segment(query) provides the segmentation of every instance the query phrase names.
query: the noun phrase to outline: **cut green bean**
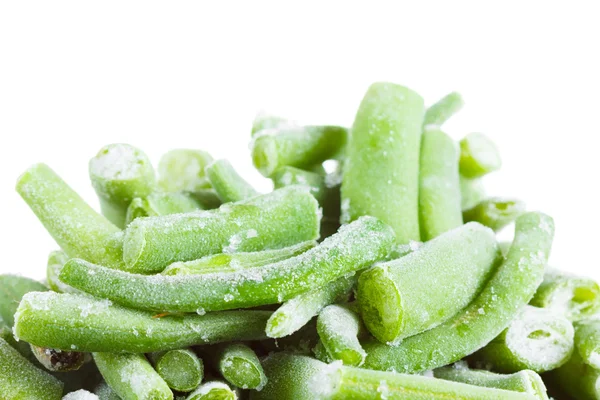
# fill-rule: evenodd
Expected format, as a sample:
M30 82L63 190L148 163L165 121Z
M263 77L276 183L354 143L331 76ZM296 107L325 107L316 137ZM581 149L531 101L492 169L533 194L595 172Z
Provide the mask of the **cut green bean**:
M419 186L419 207L421 238L424 241L430 240L442 234L463 224L460 184L458 169L458 149L453 139L437 128L428 128L424 130L421 144Z
M472 208L464 211L463 216L465 222L475 221L489 227L495 231L498 231L514 221L517 217L525 212L525 205L521 200L495 197L494 197L485 199Z
M117 227L121 228L125 227L127 208L134 198L147 196L156 188L156 181L154 169L147 155L139 149L127 144L111 144L103 147L89 163L89 174L91 182L99 198L102 214Z
M471 209L477 205L484 200L486 196L484 187L481 179L472 179L464 178L461 174L459 182L460 183L461 199L461 209L464 211Z
M347 299L356 281L353 275L350 277L343 277L322 287L299 295L289 300L276 310L267 322L266 335L272 338L280 338L291 334L297 331L304 326L325 307L337 301L349 300Z
M217 210L144 218L133 221L125 230L124 253L124 260L129 271L146 273L159 272L173 262L194 260L207 255L224 252L253 251L289 246L299 242L318 238L320 218L318 211L318 204L312 195L304 187L288 187L241 202L224 205Z
M600 370L597 369L585 363L577 352L574 352L570 360L561 367L546 374L544 378L548 383L559 388L563 393L568 395L577 400L596 400L600 399Z
M595 281L589 278L574 275L554 269L550 269L545 275L543 281L531 302L533 306L552 309L556 312L563 313L572 321L578 321L592 316L600 311L600 287Z
M46 280L49 287L52 290L59 293L81 293L80 291L60 281L59 276L65 263L69 260L68 256L61 249L50 253L48 257L46 275Z
M499 374L483 370L472 370L465 367L446 367L433 370L434 377L441 379L473 385L500 389L526 393L533 395L539 400L548 400L547 390L541 378L536 372L529 370L524 370L508 375Z
M202 209L206 210L210 210L215 209L222 205L222 203L214 189L202 189L194 192L185 192L190 194L200 204Z
M129 225L134 219L142 217L167 215L181 213L191 212L203 209L199 202L192 194L185 192L155 192L143 198L134 198L129 205L126 215L126 225Z
M329 305L320 312L317 321L317 329L321 342L332 360L341 360L344 365L355 366L360 366L364 361L366 354L359 342L358 337L361 326L360 318L356 312L352 311L348 308L340 305Z
M238 174L230 163L230 162L224 159L220 159L213 162L206 167L206 173L212 186L223 203L239 201L253 197L259 194L253 187Z
M278 249L253 252L226 253L207 256L197 260L182 262L177 262L170 265L161 273L164 275L183 275L213 273L220 273L233 272L258 267L277 262L296 256L316 246L316 241L306 241L291 246Z
M164 154L161 158L158 167L158 172L159 178L158 183L160 188L166 191L173 192L183 191L194 192L204 189L209 189L211 186L205 172L206 166L212 162L213 158L206 152L201 150L187 149L174 149Z
M109 301L78 295L49 292L33 292L24 296L16 315L15 334L21 339L38 346L64 350L87 352L118 352L147 353L182 348L194 345L215 343L234 340L260 340L266 338L264 331L270 312L249 310L211 313L204 315L180 315L158 316L151 313L133 310L114 305Z
M401 374L390 372L366 370L354 367L343 366L340 362L326 364L308 357L281 353L277 353L268 357L263 364L269 382L261 392L251 392L250 400L312 400L316 399L331 400L377 400L381 399L408 400L445 400L449 399L462 400L518 400L536 400L533 395L498 389L482 387L416 375Z
M4 400L61 400L63 392L63 384L57 379L33 365L13 348L4 340L0 337L0 398Z
M294 126L294 124L287 120L283 118L276 116L270 115L264 112L259 112L255 117L252 125L251 136L253 137L261 131L267 129L275 129L280 127L289 126Z
M471 302L485 285L500 257L495 236L491 230L476 223L470 223L445 233L424 244L417 250L399 259L378 264L360 275L358 286L357 295L362 317L368 330L383 343L394 343L437 326L452 317Z
M290 166L304 169L308 169L325 161L336 157L342 153L347 141L348 129L343 127L335 126L286 126L267 130L263 130L253 137L251 148L254 165L264 176L269 177L279 168L283 166Z
M460 142L460 173L467 178L479 178L489 173L500 169L501 165L501 159L498 150L495 145L486 135L479 133L470 133L463 138Z
M23 296L28 292L46 291L49 289L41 283L32 279L25 277L16 275L2 274L0 277L0 322L4 321L9 328L14 325L14 315Z
M69 393L62 398L62 400L101 400L97 395L90 392L84 389L81 389L76 391L72 392Z
M31 351L40 364L48 370L55 372L63 372L77 370L84 364L86 353L59 350L31 345Z
M222 345L218 345L211 357L215 364L216 368L227 382L234 386L244 389L262 390L267 380L260 362L255 352L247 345L240 343L230 343Z
M334 361L325 347L322 341L323 340L319 340L312 350L312 355L318 360L328 364L333 362Z
M527 306L510 324L502 333L483 348L474 354L470 358L498 372L511 373L525 369L529 369L539 373L545 372L559 367L568 361L573 350L574 331L571 322L563 316L546 309Z
M542 280L554 233L554 224L552 218L544 214L536 212L528 212L517 218L513 243L505 261L499 267L476 298L464 309L451 319L433 329L406 339L397 346L390 346L373 341L362 343L368 355L364 364L366 368L414 373L441 367L457 361L481 348L491 341L503 331L520 311L531 299ZM439 289L442 285L433 285Z
M124 400L152 399L157 400L173 400L173 394L166 383L153 368L144 355L136 354L94 353L94 360L106 382L115 392L119 396Z
M342 227L339 232L315 247L297 256L272 264L236 272L193 275L156 275L152 276L132 274L95 265L79 259L70 260L61 271L60 280L97 297L109 299L123 305L139 309L176 312L213 311L241 308L247 308L284 302L315 288L321 287L335 280L353 273L385 258L390 252L394 244L394 234L390 227L372 217L363 217L353 223Z
M411 240L420 241L418 200L419 188L419 158L424 108L423 100L418 94L407 88L394 84L381 82L372 84L362 101L356 116L347 148L341 192L341 222L346 223L364 215L375 216L388 224L395 230L398 243L406 244Z
M584 320L575 324L575 348L584 362L594 368L600 370L600 320Z
M434 104L429 107L425 113L423 125L426 126L430 125L441 126L464 106L464 102L461 95L456 92L451 92Z
M81 258L110 267L121 268L123 264L122 243L122 234L120 230L103 216L96 212L53 171L44 164L36 164L27 170L18 180L16 189L63 251L70 257L76 257Z
M155 367L155 369L171 389L181 392L191 392L200 385L204 376L204 365L202 360L190 349L178 349L164 352L154 353L150 353L150 358Z
M211 381L205 383L200 386L193 392L186 397L185 400L237 400L238 397L235 391L230 388L226 383L218 381Z

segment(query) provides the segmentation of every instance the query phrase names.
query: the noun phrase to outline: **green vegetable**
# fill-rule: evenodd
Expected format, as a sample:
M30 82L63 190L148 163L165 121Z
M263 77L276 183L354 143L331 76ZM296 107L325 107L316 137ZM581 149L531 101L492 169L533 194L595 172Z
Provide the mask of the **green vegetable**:
M200 384L204 376L204 365L202 360L196 355L192 349L179 349L156 353L151 353L149 356L155 367L156 372L160 375L171 389L181 392L190 392L197 388Z
M207 210L211 210L217 208L222 205L222 203L214 189L201 189L194 192L189 192L192 197L200 203L201 208Z
M574 338L575 348L579 355L585 363L596 369L600 370L600 320L583 320L575 324L575 336Z
M44 291L49 290L42 283L26 277L15 275L2 274L0 277L0 322L4 321L9 328L14 325L14 315L23 296L29 292Z
M94 389L94 393L98 396L100 400L121 400L121 398L115 393L113 389L104 382Z
M569 361L561 367L545 374L544 378L548 385L551 384L558 387L564 393L577 400L596 400L600 399L600 371L584 362L578 352L574 352Z
M201 385L193 392L186 397L185 400L236 400L238 397L235 391L232 390L226 383L218 381L211 381Z
M158 167L158 172L159 178L158 183L160 188L169 192L176 192L180 191L195 192L205 189L209 189L211 186L205 172L205 167L213 161L212 157L206 152L201 150L187 149L174 149L164 154L161 158Z
M498 231L514 221L517 217L525 212L525 205L522 201L515 199L496 198L488 198L480 202L472 208L464 211L463 216L465 222L475 221L489 227L495 231Z
M364 361L366 354L359 343L358 338L362 323L358 314L347 307L339 305L331 305L324 308L319 314L317 321L317 330L320 338L320 342L331 360L341 360L344 365L355 366L360 366Z
M219 345L213 350L209 350L210 358L214 363L216 368L226 381L234 386L245 389L262 390L267 381L261 364L255 352L247 345L240 343L227 343L229 344Z
M293 126L293 124L283 118L276 116L270 115L264 112L261 112L256 115L252 125L251 135L253 138L256 134L265 129L273 129L285 126Z
M484 190L482 179L472 179L464 178L461 174L459 182L460 183L461 199L461 209L464 211L471 209L476 206L485 199L485 188Z
M464 102L460 94L456 92L451 92L434 104L429 107L425 113L423 125L426 126L430 125L441 126L464 106Z
M480 133L470 133L460 141L460 173L467 178L478 178L501 168L501 161L499 153L494 143L486 136Z
M59 280L59 276L65 263L69 260L68 256L61 250L51 251L48 257L46 273L46 280L49 287L52 290L59 293L82 293ZM35 290L39 292L39 289Z
M239 201L256 196L259 194L256 190L237 173L229 161L222 159L213 162L206 167L206 173L212 186L223 203Z
M142 217L168 215L172 214L183 213L199 210L203 208L198 200L192 194L185 192L154 192L143 198L138 197L133 199L129 205L126 214L126 225L129 225L134 219Z

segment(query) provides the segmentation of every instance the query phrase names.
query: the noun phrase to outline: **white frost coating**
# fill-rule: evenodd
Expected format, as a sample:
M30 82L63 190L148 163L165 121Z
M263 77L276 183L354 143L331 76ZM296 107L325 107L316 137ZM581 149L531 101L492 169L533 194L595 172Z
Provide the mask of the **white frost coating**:
M138 396L146 395L148 388L152 387L154 383L152 377L145 373L140 373L137 367L139 366L138 363L129 363L123 367L120 372L121 380L124 383L128 384L132 391Z
M224 297L224 301L226 302L230 302L230 301L234 300L234 295L230 294L226 294Z
M231 390L228 385L222 382L217 381L214 381L203 384L192 394L203 396L216 389L219 390L224 390L231 391Z
M245 238L249 239L258 237L258 232L254 229L249 229L249 230L236 233L230 239L228 245L223 248L223 253L233 253L237 252L239 247L242 243Z
M54 292L30 292L23 298L30 309L35 310L39 310L46 311L50 310L49 302ZM15 314L15 320L18 318Z
M333 172L326 175L324 181L327 188L333 188L340 185L342 181L342 174L337 172Z
M138 176L139 171L142 166L144 159L136 148L125 144L115 144L105 147L101 152L103 153L90 160L90 173L103 179L110 180L123 180L132 179Z
M468 364L466 361L462 360L453 364L453 368L460 370L468 370L469 368Z
M288 186L292 184L293 177L291 173L289 172L285 172L282 177L281 180L282 184L286 186Z
M200 315L204 315L206 314L206 310L202 307L199 307L196 311L197 314Z
M415 251L418 250L423 243L418 241L410 240L408 244L409 247L411 251Z
M319 398L328 398L335 392L338 383L340 379L341 371L340 369L343 364L341 360L337 360L323 367L321 373L317 374L310 379L309 386L314 394Z
M77 391L69 393L62 398L62 400L99 400L99 397L96 395L87 391L87 390L82 389Z
M105 299L101 300L94 299L84 300L82 297L80 304L79 302L78 307L81 311L81 317L84 318L90 315L95 315L100 314L106 312L113 303L109 300Z
M386 380L381 380L378 386L377 391L380 395L380 399L383 400L384 400L388 399L389 395L389 387Z
M434 375L432 370L428 370L421 373L421 375L425 377L434 378Z
M254 229L249 229L247 232L246 237L249 238L253 238L258 237L258 232Z

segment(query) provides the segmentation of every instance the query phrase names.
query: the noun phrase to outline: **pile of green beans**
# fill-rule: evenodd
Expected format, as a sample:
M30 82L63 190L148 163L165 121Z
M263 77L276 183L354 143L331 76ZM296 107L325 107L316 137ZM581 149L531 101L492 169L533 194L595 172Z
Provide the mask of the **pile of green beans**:
M394 83L377 82L366 91L352 126L298 124L277 116L261 114L252 122L250 156L259 173L273 182L274 191L260 194L227 159L214 160L204 149L174 149L163 155L156 171L146 153L128 144L108 144L89 160L89 175L101 206L98 213L47 165L35 164L19 177L16 188L59 247L49 255L43 283L16 275L0 275L0 400L87 400L237 400L324 400L547 399L600 399L600 286L592 279L546 268L555 230L551 216L526 209L525 203L513 197L488 196L484 189L485 176L498 170L502 161L495 143L482 133L470 133L455 141L443 124L465 105L461 95L453 91L428 108L419 93ZM496 233L512 223L515 234L511 244L498 243Z

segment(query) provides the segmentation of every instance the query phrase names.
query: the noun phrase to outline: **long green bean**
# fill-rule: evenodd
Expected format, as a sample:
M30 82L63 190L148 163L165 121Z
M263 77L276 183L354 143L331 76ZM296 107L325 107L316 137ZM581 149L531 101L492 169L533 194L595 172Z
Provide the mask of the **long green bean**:
M456 92L451 92L429 107L425 113L423 125L426 126L430 125L441 126L464 106L464 102L461 95Z

